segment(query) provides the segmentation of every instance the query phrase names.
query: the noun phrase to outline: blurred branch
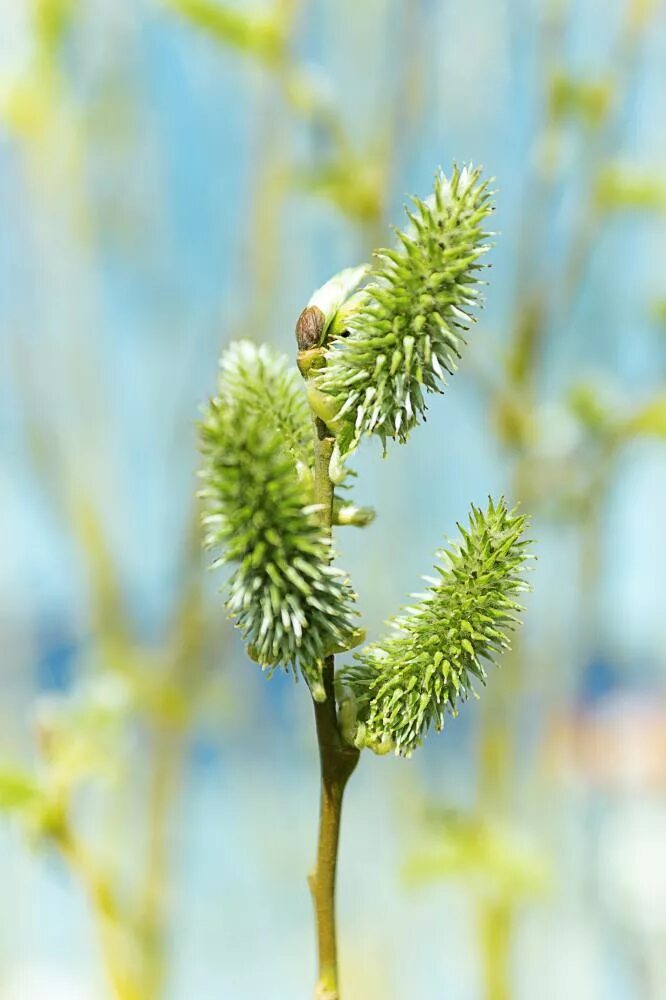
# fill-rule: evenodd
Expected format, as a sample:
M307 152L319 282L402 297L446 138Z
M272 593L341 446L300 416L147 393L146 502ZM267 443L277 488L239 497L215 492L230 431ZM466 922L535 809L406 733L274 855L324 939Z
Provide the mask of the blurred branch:
M542 510L555 498L566 504L581 528L585 559L582 565L584 593L591 593L600 565L598 542L599 510L606 493L623 433L618 425L610 421L601 401L589 393L577 399L584 445L576 452L550 458L544 451L538 389L549 328L555 312L560 328L569 320L603 223L610 209L654 207L663 194L655 183L638 183L608 172L608 154L629 88L640 46L656 4L627 0L625 19L611 63L613 73L585 81L563 71L561 55L567 26L568 3L552 3L543 27L541 65L545 71L543 122L535 137L516 264L516 287L503 383L491 388L491 412L494 428L513 458L511 496ZM524 644L518 641L506 662L504 687L496 687L485 702L480 754L480 795L483 814L512 815L515 792L516 734L527 662ZM515 902L486 900L480 914L486 998L493 1000L509 996L508 954L513 928ZM549 215L562 182L571 179L582 187L582 199L567 242L562 280L553 276L549 258L552 223ZM581 145L578 164L563 177L561 150L565 129L577 128ZM595 609L586 604L582 612L588 637L596 627ZM660 407L653 414L648 408L648 425L660 426Z
M288 166L273 172L311 192L327 198L341 211L360 225L374 231L383 213L385 184L381 183L383 170L387 165L386 155L366 153L361 157L354 151L342 118L330 99L330 92L306 66L298 62L293 52L293 38L297 8L294 0L277 0L270 12L261 15L233 9L209 0L162 0L167 6L185 17L194 27L204 30L217 42L256 58L270 71L284 104L296 118L321 135L327 152L321 162L299 167ZM270 119L261 128L261 143L258 161L264 168L259 182L252 189L266 200L271 190L279 192L282 184L268 181L271 163L279 162L278 149L269 139L276 127L275 116L271 111ZM263 242L274 250L266 258L277 258L274 242L266 237L266 223L273 216L264 209L260 216L264 223ZM278 138L284 138L282 128Z
M566 322L586 273L587 265L606 214L611 207L645 208L663 204L664 188L653 179L633 177L607 168L607 149L612 140L636 64L637 54L656 4L627 0L624 26L620 31L616 53L612 59L613 77L594 81L578 81L565 74L558 64L557 48L563 44L565 6L555 7L544 33L544 63L547 75L546 90L549 96L545 106L543 127L535 142L535 169L529 182L516 274L518 282L513 332L507 353L508 396L514 396L517 390L529 408L533 403L533 385L554 302L560 324ZM583 185L584 200L577 213L566 253L562 286L535 273L533 262L542 259L538 249L547 231L543 210L553 196L558 175L557 147L561 130L573 115L583 130L580 160L575 173L576 180Z
M137 980L136 959L133 954L134 944L129 936L126 918L120 906L113 886L88 855L84 847L70 828L66 828L56 842L62 854L86 891L97 927L105 965L117 1000L147 1000L142 988Z

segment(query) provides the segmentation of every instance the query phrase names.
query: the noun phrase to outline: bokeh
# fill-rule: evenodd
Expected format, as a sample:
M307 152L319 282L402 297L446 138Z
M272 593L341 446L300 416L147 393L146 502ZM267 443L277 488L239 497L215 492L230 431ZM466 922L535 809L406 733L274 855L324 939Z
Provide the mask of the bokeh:
M214 391L218 353L241 336L294 352L294 322L316 286L388 242L409 194L427 195L436 168L481 162L498 193L486 304L458 373L409 444L383 459L378 446L363 445L356 458L355 497L379 511L375 524L338 540L372 637L430 569L433 551L473 502L503 493L530 513L537 557L521 636L485 689L408 761L365 754L346 798L339 890L344 1000L663 1000L666 996L666 652L666 6L652 0L0 0L0 997L5 1000L294 1000L309 997L316 958L306 874L313 860L319 783L308 690L284 674L268 679L246 658L199 545L196 428L200 403Z

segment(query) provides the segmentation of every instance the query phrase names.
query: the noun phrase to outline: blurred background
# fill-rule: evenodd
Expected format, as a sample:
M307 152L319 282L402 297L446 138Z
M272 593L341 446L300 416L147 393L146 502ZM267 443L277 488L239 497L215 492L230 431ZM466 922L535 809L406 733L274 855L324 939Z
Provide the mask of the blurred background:
M431 568L434 550L474 501L502 492L531 512L538 556L520 640L486 689L409 761L365 755L346 797L339 893L344 1000L655 1000L666 997L666 382L666 6L654 0L229 0L0 0L0 997L4 1000L296 1000L311 995L315 943L305 877L314 856L319 774L306 687L281 674L268 682L245 657L199 550L195 495L197 406L214 390L218 352L236 336L268 341L291 354L295 320L315 287L386 242L409 194L428 195L437 166L482 162L498 193L487 306L448 394L432 401L428 423L385 460L372 442L357 453L356 499L379 509L375 525L337 540L372 637Z

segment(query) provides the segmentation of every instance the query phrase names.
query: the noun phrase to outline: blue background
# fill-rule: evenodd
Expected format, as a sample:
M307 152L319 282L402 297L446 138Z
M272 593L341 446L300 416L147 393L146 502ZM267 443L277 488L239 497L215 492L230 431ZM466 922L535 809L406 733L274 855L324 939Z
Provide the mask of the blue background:
M532 0L304 2L294 8L291 52L320 98L335 110L354 155L343 191L367 184L382 203L372 218L358 218L312 188L335 152L329 132L289 104L278 69L214 39L160 2L97 0L76 5L55 47L40 52L30 4L0 3L0 679L0 753L39 769L34 718L54 698L70 698L110 671L101 635L111 626L91 596L88 509L115 573L122 617L150 673L181 595L195 489L197 406L214 390L218 353L229 340L245 336L293 352L293 322L315 287L389 238L409 193L428 194L435 169L473 160L495 178L497 209L486 306L458 375L410 442L384 459L373 442L358 452L355 498L379 510L374 526L339 538L340 562L351 574L371 637L431 567L434 550L474 501L512 490L511 457L498 441L483 379L496 379L516 315L536 282L550 294L546 342L535 386L545 455L564 453L580 432L565 402L571 385L590 379L614 413L631 412L664 392L666 269L666 15L657 3L624 71L631 3L584 1L565 9L560 39L544 52L549 4ZM590 582L578 527L534 511L538 560L525 619L526 675L516 695L518 759L508 819L536 843L552 875L547 893L521 904L511 960L513 995L522 998L664 998L666 776L658 736L665 721L664 442L651 433L619 449L598 507L599 569ZM313 854L317 795L315 750L306 689L281 675L268 681L245 659L209 573L205 597L206 673L182 750L179 790L170 811L169 999L308 997L314 973L310 904L304 880ZM345 998L482 997L474 913L479 893L466 877L412 886L403 874L406 860L419 850L424 800L475 809L482 714L474 702L409 761L365 757L350 788L344 826L340 897ZM14 824L2 824L0 864L4 900L0 946L0 996L5 1000L86 1000L107 995L85 897L55 852L29 846ZM140 710L132 708L113 747L120 773L84 788L77 816L98 850L132 872L140 846L146 733ZM570 78L608 83L616 111L600 142L572 116L557 133L557 176L548 197L530 203L533 169L540 162L550 59ZM646 208L612 210L596 226L570 304L563 293L571 236L586 212L590 175L618 163L658 191ZM593 741L597 723L614 736L590 765L580 742L561 736L578 728ZM533 224L536 248L524 258L528 225Z

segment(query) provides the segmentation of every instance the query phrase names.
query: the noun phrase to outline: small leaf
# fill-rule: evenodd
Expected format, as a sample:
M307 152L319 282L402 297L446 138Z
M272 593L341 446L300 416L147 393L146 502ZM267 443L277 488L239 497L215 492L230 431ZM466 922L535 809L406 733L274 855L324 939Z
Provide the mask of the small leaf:
M464 880L478 898L509 905L544 895L551 886L552 874L547 858L526 834L475 815L466 815L447 811L426 825L424 841L408 860L404 868L404 875L408 882L416 886L440 880Z
M274 63L280 58L284 50L284 31L282 23L275 14L249 12L216 0L165 0L166 5L185 18L197 27L204 30L218 41L238 50L255 56L266 63Z
M578 119L592 128L598 128L607 117L612 104L613 92L613 83L611 79L588 81L576 79L559 71L553 74L550 91L550 112L553 119L559 121L568 118Z
M661 174L656 174L621 165L611 165L602 172L597 182L596 201L600 211L609 212L626 210L666 212L666 184Z
M24 813L34 808L42 800L43 792L39 784L33 775L14 766L6 765L0 767L0 810L11 813Z
M368 158L362 158L349 154L341 154L313 168L303 169L296 175L295 182L303 190L331 202L347 217L360 222L375 222L381 217L382 207L380 192L382 186L381 165Z
M625 423L623 429L625 433L633 436L638 435L654 436L666 439L666 393L653 399L635 413Z

